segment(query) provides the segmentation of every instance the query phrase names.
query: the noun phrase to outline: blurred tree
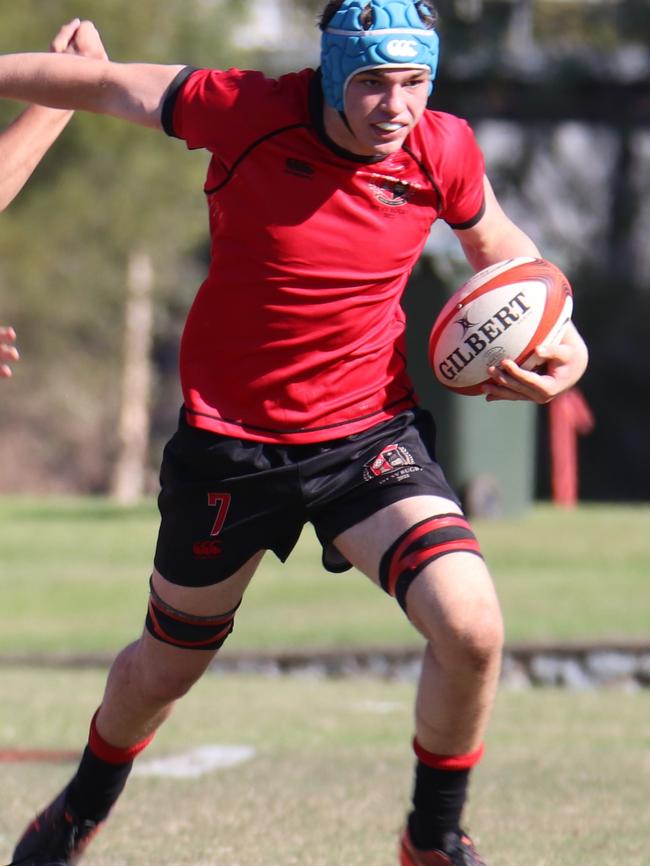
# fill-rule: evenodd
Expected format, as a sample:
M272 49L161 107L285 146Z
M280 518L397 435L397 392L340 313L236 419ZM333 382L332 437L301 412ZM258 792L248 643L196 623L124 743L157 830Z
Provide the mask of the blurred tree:
M134 251L129 259L125 311L124 344L120 409L118 425L118 448L110 483L110 495L121 504L128 505L136 503L145 493L150 426L151 404L153 300L153 267L150 255L141 251Z
M650 65L650 2L643 0L438 0L442 43L441 76L433 95L434 106L469 117L487 154L493 180L507 208L570 273L578 297L577 320L591 342L592 360L584 389L596 413L597 429L585 442L590 475L582 489L589 497L647 497L650 486L644 434L650 420L645 392L649 373L643 331L650 298L649 196L650 137L647 100ZM152 479L163 440L173 428L180 400L177 379L177 344L184 316L205 271L208 253L207 222L201 190L208 156L203 152L187 153L182 143L105 117L77 116L18 199L0 219L0 320L17 325L22 358L13 379L0 388L0 402L11 409L0 414L0 490L53 488L106 491L117 444L117 424L127 262L134 251L143 251L152 261L155 292ZM318 31L315 24L325 0L168 0L164 5L148 0L24 0L3 10L0 51L44 50L61 23L79 14L96 21L112 59L262 68L274 74L318 61ZM452 244L430 248L439 278L451 287L460 274ZM0 124L16 114L19 107L0 103Z
M167 428L177 411L179 398L174 386L176 346L183 316L201 278L192 257L207 239L202 187L207 159L205 153L187 153L183 145L161 134L106 118L80 114L75 118L20 197L3 217L0 235L0 316L17 327L23 359L11 389L4 390L1 401L12 400L12 418L0 422L0 490L41 484L44 475L55 488L105 489L114 449L127 263L134 249L146 251L153 264L157 309L156 324L157 356L167 358L156 386L154 429ZM3 13L0 51L44 50L61 23L79 14L95 22L113 60L228 65L245 61L246 51L229 47L228 38L246 3L211 0L168 0L163 13L155 0L84 0L82 4L58 0L25 0ZM16 106L2 105L1 123L16 113Z

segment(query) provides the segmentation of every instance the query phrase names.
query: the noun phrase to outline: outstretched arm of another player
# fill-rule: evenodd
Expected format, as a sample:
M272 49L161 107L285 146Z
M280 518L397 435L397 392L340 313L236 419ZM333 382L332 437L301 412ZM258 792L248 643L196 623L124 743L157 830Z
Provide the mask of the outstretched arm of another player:
M584 373L588 363L588 352L585 344L574 325L570 322L560 344L537 347L536 353L544 363L543 369L536 371L526 371L510 360L504 360L498 367L490 368L492 382L485 385L483 391L488 401L503 400L527 400L543 404L574 386ZM521 256L541 257L541 253L531 239L507 217L498 202L486 177L485 182L485 214L473 228L455 231L469 262L477 271L503 260Z
M0 135L0 211L5 209L22 188L47 151L70 120L73 111L52 109L32 105L20 114ZM78 18L61 27L50 46L50 52L76 54L91 58L106 59L106 53L98 33L93 26L82 26Z
M0 132L0 210L4 209L15 197L49 148L69 121L73 111L58 110L32 105L20 114L7 129ZM89 58L108 59L104 47L97 31L89 22L81 23L78 18L61 27L50 46L51 52L74 54ZM19 360L19 354L15 346L16 334L12 327L0 326L0 378L9 378L13 374L9 363Z
M90 59L60 54L16 54L0 56L0 97L21 100L55 108L81 110L113 116L146 126L159 129L163 98L169 85L183 66L147 64L120 64L111 62L107 59ZM90 21L79 22L73 40L77 41L93 26Z
M0 211L4 210L13 200L25 184L49 148L66 126L72 115L71 111L56 111L38 106L31 106L24 111L5 129L0 134Z

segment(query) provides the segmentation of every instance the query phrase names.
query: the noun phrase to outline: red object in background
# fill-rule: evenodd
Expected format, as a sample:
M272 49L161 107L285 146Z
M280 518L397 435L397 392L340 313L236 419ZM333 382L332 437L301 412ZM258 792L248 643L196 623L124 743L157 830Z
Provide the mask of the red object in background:
M578 497L578 473L577 440L578 436L588 434L594 428L594 417L583 395L576 387L554 398L549 405L549 432L551 463L551 477L552 499L555 504L570 508L576 505Z

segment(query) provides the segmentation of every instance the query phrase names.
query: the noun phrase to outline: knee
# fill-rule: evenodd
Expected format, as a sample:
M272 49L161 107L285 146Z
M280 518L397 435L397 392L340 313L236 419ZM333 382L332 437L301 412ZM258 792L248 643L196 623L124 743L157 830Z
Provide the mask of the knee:
M428 639L435 656L459 669L478 676L485 675L499 666L503 647L504 634L502 618L498 606L478 611L472 616L466 611L449 615L446 620Z
M490 671L500 664L504 638L501 614L498 609L476 619L470 623L464 622L457 624L452 623L450 643L452 649L461 661L464 668L480 675Z
M426 591L419 594L414 593L409 605L410 619L427 640L432 653L441 663L475 675L485 674L499 665L504 641L503 621L498 601L490 583L485 582L480 587L474 586L471 593L451 593L447 596L433 595Z

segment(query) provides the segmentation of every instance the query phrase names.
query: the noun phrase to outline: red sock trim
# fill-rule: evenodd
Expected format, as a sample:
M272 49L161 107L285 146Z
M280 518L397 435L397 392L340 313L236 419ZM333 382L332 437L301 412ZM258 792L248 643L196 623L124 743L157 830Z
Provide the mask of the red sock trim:
M452 770L463 770L470 769L476 765L482 758L484 751L484 743L481 743L475 751L461 755L445 755L432 753L426 750L418 743L416 737L413 740L413 749L418 759L427 766L435 769Z
M99 711L98 709L91 721L89 736L88 746L95 756L107 763L115 765L130 763L141 751L145 749L152 740L155 734L155 732L143 740L127 748L115 747L106 742L97 731L96 722L96 718Z

